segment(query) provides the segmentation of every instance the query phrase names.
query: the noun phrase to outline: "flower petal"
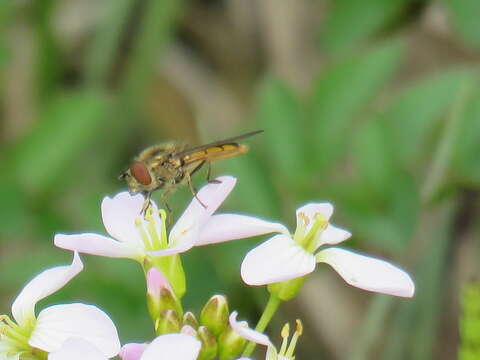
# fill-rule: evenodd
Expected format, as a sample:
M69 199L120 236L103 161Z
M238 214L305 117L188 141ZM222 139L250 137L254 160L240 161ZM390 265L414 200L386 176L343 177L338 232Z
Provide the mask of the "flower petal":
M182 237L202 226L217 209L226 198L235 186L236 180L234 177L228 176L224 176L216 179L221 183L210 183L201 188L190 204L181 216L170 232L169 239L170 244L175 245L182 241ZM206 208L200 204L197 198L206 206Z
M273 346L268 336L262 333L255 330L251 329L246 321L237 321L237 317L238 313L234 310L229 317L229 321L230 325L235 332L242 337L249 341L266 346Z
M316 256L318 262L324 262L332 266L347 283L351 285L365 290L397 296L406 297L412 297L414 293L415 287L411 278L406 272L395 266L385 261L343 249L337 248L330 248L320 251Z
M102 235L91 233L85 233L81 234L56 234L54 238L54 243L57 247L82 253L115 258L129 258L141 261L144 255L142 248L133 246L133 244L123 243Z
M50 353L48 356L48 360L86 360L84 359L93 360L109 360L102 352L89 342L81 338L70 338L64 341L60 349Z
M40 312L34 329L28 342L32 346L48 352L59 350L64 342L69 338L74 337L83 339L99 349L105 356L109 358L117 355L120 349L120 343L117 331L114 324L107 314L95 306L78 303L66 304L56 305L46 308Z
M195 245L203 245L228 241L232 240L245 238L272 233L283 233L287 235L289 234L288 230L283 224L271 222L258 218L249 216L233 214L220 214L211 216L210 218L201 230L200 240Z
M106 196L103 200L101 206L102 217L104 225L108 233L115 239L125 242L133 242L137 244L141 243L140 235L134 221L140 217L144 202L144 198L143 195L139 194L133 196L125 191L119 193L112 198ZM151 205L156 207L152 200Z
M181 334L168 334L159 336L147 347L140 360L196 360L202 345L197 339L189 335Z
M119 357L123 359L124 360L139 360L148 345L144 343L128 343L130 344L125 344L121 349L119 355Z
M12 306L12 314L17 323L22 326L22 325L35 317L35 304L40 300L46 297L60 289L66 284L83 269L83 264L77 252L75 252L71 266L70 265L54 267L46 270L34 277L22 290L15 300Z
M308 220L307 221L305 233L309 233L308 232L315 221L315 216L318 214L322 215L328 222L333 213L333 204L327 203L309 203L297 209L296 213L297 221L297 228L303 225L305 216Z
M241 265L241 275L244 282L250 285L263 285L288 280L302 276L312 272L315 267L315 256L306 251L289 237L285 235L277 235L248 252Z
M176 241L168 248L156 251L149 251L148 254L157 257L168 256L176 254L185 252L189 250L196 245L195 243L199 236L199 224L192 224L192 227L182 233L176 237Z
M317 248L323 245L327 244L334 245L344 241L351 237L352 234L348 231L344 229L329 224L320 234L320 236L317 242Z

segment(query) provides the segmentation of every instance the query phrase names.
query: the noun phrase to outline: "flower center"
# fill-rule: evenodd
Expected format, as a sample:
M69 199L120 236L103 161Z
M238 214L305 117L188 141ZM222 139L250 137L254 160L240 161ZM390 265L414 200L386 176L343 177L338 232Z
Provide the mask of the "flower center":
M21 327L12 320L6 315L0 315L0 357L1 359L3 354L7 359L11 356L13 357L18 354L23 355L19 358L26 359L33 359L37 358L32 354L32 347L27 343L34 328L34 321L30 322L28 325Z
M294 236L294 240L300 245L308 252L312 253L316 250L317 244L317 240L318 236L328 225L328 221L322 214L318 213L314 215L314 221L308 232L306 231L311 220L303 213L299 213L299 218L303 221L300 221L298 225Z
M165 211L162 209L157 212L151 207L149 207L146 212L144 217L139 217L135 220L135 224L140 233L142 241L146 250L149 251L154 251L163 249L168 247L168 240L166 230L166 219L167 215Z

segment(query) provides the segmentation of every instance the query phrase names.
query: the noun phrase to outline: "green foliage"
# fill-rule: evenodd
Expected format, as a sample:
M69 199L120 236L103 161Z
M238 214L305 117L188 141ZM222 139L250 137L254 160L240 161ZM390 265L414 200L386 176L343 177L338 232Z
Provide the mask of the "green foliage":
M312 160L317 168L325 170L335 162L345 151L347 147L349 130L355 121L355 117L367 106L369 101L382 89L398 67L402 56L402 45L396 41L387 45L376 48L366 53L350 57L323 70L314 86L313 94L311 98L311 115L312 121L310 134L312 143Z
M304 132L306 119L304 112L299 101L294 93L277 79L267 79L261 84L257 98L258 104L257 116L259 127L265 131L264 136L271 164L272 171L283 174L286 183L290 186L295 186L304 181L307 170L307 158L305 136Z
M480 34L478 30L478 15L480 12L480 3L475 0L458 0L450 1L446 0L442 2L449 11L450 19L455 29L463 39L464 42L468 45L476 47L480 46Z
M480 285L477 283L471 283L466 285L461 294L462 308L462 313L459 326L460 330L460 346L458 350L458 360L469 360L478 359L480 356Z
M335 1L330 1L331 10L327 13L326 19L321 36L321 46L330 53L333 53L350 48L365 40L383 27L387 25L399 14L403 7L408 4L409 0L392 0L388 1L366 0L360 2L355 0L339 0Z
M10 157L6 167L14 170L13 176L20 181L21 186L30 193L34 194L44 191L54 183L61 185L60 177L68 176L68 170L78 161L82 154L82 150L88 147L100 132L106 112L108 104L105 98L100 93L82 92L76 92L69 94L61 94L54 99L47 106L41 117L37 127L33 129L30 134L17 144Z
M309 89L301 93L268 68L265 77L261 51L250 65L254 71L246 96L253 105L252 122L239 126L245 130L262 129L266 132L247 141L251 148L249 154L214 165L214 173L235 175L239 182L221 211L236 211L279 221L294 226L294 209L307 201L332 201L336 207L334 222L351 230L354 236L349 245L362 249L369 246L391 258L408 254L400 263L416 271L417 299L396 309L391 303L374 303L360 335L369 334L368 347L373 344L380 325L389 333L382 359L423 359L431 356L442 310L441 304L449 269L447 250L456 246L455 210L447 204L462 204L459 195L466 189L476 194L480 186L480 90L478 70L449 58L449 68L440 65L417 76L416 49L410 47L411 36L418 37L418 26L402 25L403 17L422 19L432 3L404 0L331 0L323 16L319 47L322 63ZM160 118L145 104L152 98L163 102L162 93L151 86L160 68L162 51L172 38L195 55L187 57L194 69L208 67L223 86L230 86L226 62L252 49L230 54L219 31L224 23L201 24L202 10L180 0L157 1L111 0L81 41L77 55L62 53L54 24L59 1L51 0L18 5L10 1L0 1L0 79L4 80L13 48L4 41L11 25L19 21L34 34L33 77L27 85L34 90L32 126L25 134L2 145L0 161L0 277L4 291L0 300L6 305L25 281L46 267L68 262L70 254L52 248L52 232L102 231L99 205L102 197L124 186L115 179L133 153L150 139L163 138L157 123L143 120ZM153 334L141 294L144 290L143 278L135 263L84 256L89 269L52 301L68 301L82 297L110 311L124 338L138 341ZM188 276L186 304L195 311L216 291L234 292L231 304L252 311L255 295L231 284L239 280L238 269L243 256L260 238L192 250L184 256ZM463 49L461 44L476 49L480 44L478 25L480 3L476 0L443 1L451 23L461 40L450 34L448 52L473 62L478 59L471 49ZM475 286L465 291L464 315L461 321L462 347L458 353L461 360L470 360L478 324L474 298L479 290ZM191 198L187 188L171 197L173 223ZM458 128L449 140L449 123L458 116ZM459 95L466 83L473 84L470 93L464 97ZM433 194L425 202L424 189L433 183ZM66 70L75 74L75 88L70 82ZM269 49L268 36L261 37L262 47ZM182 86L174 90L190 101ZM451 149L442 155L444 142L450 143ZM202 174L195 179L197 187L205 181ZM369 358L367 349L355 359ZM9 85L2 82L0 92L2 96ZM2 100L0 113L9 110ZM444 37L435 44L444 49ZM437 160L443 171L434 171ZM186 110L196 109L195 100ZM209 16L222 10L207 10ZM197 57L207 54L197 65ZM200 130L206 126L198 120Z

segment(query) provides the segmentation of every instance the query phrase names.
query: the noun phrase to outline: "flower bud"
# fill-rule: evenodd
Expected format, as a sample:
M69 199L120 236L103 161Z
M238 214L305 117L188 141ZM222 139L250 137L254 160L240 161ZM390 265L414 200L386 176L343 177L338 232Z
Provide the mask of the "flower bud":
M157 335L160 335L170 333L176 333L180 331L181 326L180 322L180 318L176 312L172 310L168 309L161 312L155 324L155 330Z
M182 312L182 307L166 278L163 275L161 271L154 267L151 267L147 273L147 304L150 315L156 321L161 313L166 310L172 310L181 316Z
M206 326L216 337L225 329L228 324L229 311L226 297L219 295L215 295L209 300L202 310L200 316L200 324Z
M244 348L246 343L246 339L242 337L229 326L219 335L218 340L218 356L219 360L229 360L237 358L240 354Z
M192 327L194 329L198 329L199 325L198 321L195 316L192 312L186 312L183 317L183 325L188 325Z
M197 338L201 341L202 345L201 351L197 359L200 360L211 360L215 358L217 354L218 345L216 339L214 335L208 328L204 326L199 326L197 333Z
M183 334L189 335L193 337L197 337L197 330L192 327L189 325L183 325L180 332Z

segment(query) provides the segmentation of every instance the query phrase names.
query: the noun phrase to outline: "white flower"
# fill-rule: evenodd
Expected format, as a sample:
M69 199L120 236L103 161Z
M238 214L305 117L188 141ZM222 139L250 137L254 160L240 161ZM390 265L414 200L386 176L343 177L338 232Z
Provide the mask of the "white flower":
M122 192L111 198L107 197L103 199L101 208L104 226L111 237L90 233L76 234L72 235L56 234L54 242L57 247L95 255L123 258L132 258L142 263L146 256L166 256L184 252L195 246L211 244L269 233L286 231L285 227L280 224L272 223L251 217L233 214L212 215L217 209L235 186L236 178L225 176L217 179L220 183L209 183L197 192L197 196L206 207L202 206L195 197L166 237L165 211L158 211L156 204L152 201L145 217L141 216L141 212L144 201L142 194L132 196L127 192Z
M385 261L360 254L340 248L332 247L318 251L319 248L325 245L335 245L349 238L351 234L346 230L330 225L329 220L333 212L333 206L328 203L311 203L297 209L297 228L294 236L283 234L276 235L247 253L241 267L241 274L244 281L251 285L264 285L294 279L313 272L318 262L323 262L332 266L348 284L369 291L405 297L412 297L414 293L414 283L407 273L395 266Z
M138 344L125 344L119 354L123 360L196 360L202 345L195 337L185 334L166 334L159 336L143 348L131 345L140 345Z
M192 336L184 334L167 334L159 336L149 344L127 344L123 346L118 355L124 360L196 360L202 346L199 340ZM55 352L50 354L49 360L108 360L108 358L97 349L93 344L81 339L71 338L64 342L62 348Z
M302 332L302 326L301 322L297 320L297 329L293 335L289 345L288 346L289 328L287 323L283 328L281 334L282 334L283 342L280 351L273 345L268 336L249 327L247 321L237 321L237 312L235 311L230 314L229 321L230 325L236 333L247 340L267 347L266 360L291 360L295 359L294 353L297 341ZM236 360L249 360L249 358L242 357Z
M89 342L100 349L103 355L109 358L117 355L120 345L116 328L110 318L102 311L94 306L79 303L54 305L44 309L35 317L35 306L37 302L60 289L83 269L83 265L76 251L71 265L54 267L46 270L39 274L26 285L14 301L11 311L14 321L5 315L0 317L0 359L10 359L27 358L40 350L48 353L58 351L66 339L73 337Z

